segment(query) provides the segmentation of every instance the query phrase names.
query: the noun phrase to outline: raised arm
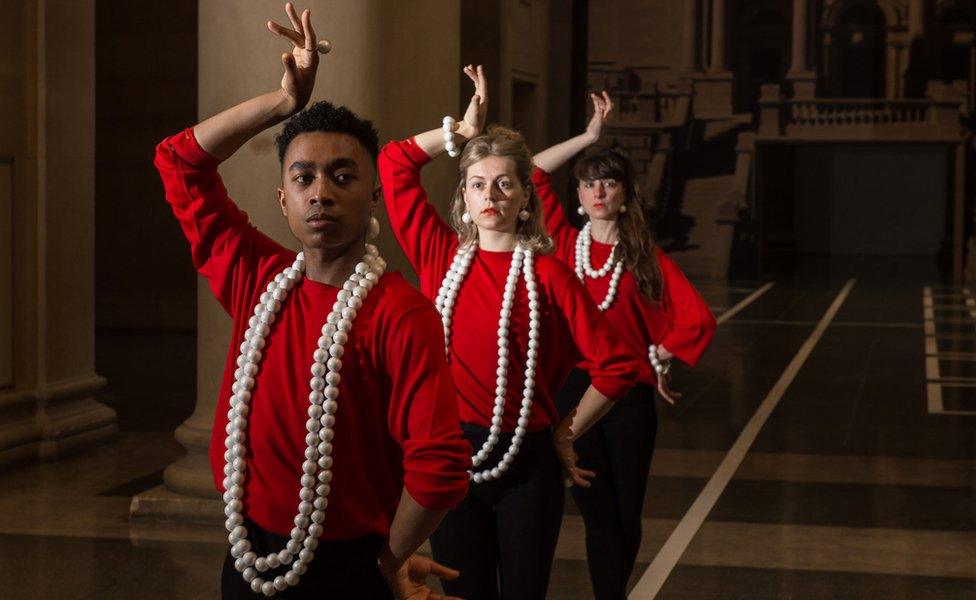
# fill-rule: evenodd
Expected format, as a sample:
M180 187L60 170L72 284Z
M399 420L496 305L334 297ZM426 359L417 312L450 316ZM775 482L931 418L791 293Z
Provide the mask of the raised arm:
M267 24L270 31L295 45L290 53L285 53L281 56L284 72L279 88L246 101L205 120L194 127L194 132L201 147L218 160L226 159L257 134L281 122L304 107L308 102L313 91L318 63L317 42L316 35L312 27L310 11L306 9L299 18L290 2L285 5L285 11L294 29L289 29L269 20Z
M439 128L419 134L408 140L388 143L382 150L377 162L388 216L394 235L421 281L421 287L428 296L437 291L457 242L457 237L452 227L440 217L422 186L420 174L422 167L444 151L443 130ZM455 124L456 144L479 135L484 125L486 110L486 81L482 68L468 66L463 70L475 84L475 90L463 119Z
M194 266L208 281L215 296L227 312L233 314L238 304L236 294L245 288L245 278L255 276L255 263L269 256L286 252L282 247L256 230L248 221L247 216L230 199L217 170L218 165L251 137L303 107L311 93L318 59L303 48L315 46L308 10L299 19L289 3L285 9L293 23L302 30L289 31L274 23L268 23L272 31L296 43L300 35L304 46L283 58L285 72L280 89L242 103L164 140L157 146L154 163L164 184L166 197L190 245Z
M544 150L535 155L533 159L536 166L548 173L552 173L566 163L574 156L599 140L604 126L613 107L612 100L605 90L601 96L591 92L590 96L594 106L594 112L584 132L578 135Z

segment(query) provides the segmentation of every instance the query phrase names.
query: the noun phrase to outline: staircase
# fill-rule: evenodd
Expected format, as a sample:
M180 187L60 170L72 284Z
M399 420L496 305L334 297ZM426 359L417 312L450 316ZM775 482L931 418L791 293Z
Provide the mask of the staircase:
M735 217L734 207L730 209L729 193L733 183L734 175L720 175L686 180L680 214L688 225L687 237L673 242L666 250L687 275L702 278L722 278L726 276L732 243L733 226L731 222Z

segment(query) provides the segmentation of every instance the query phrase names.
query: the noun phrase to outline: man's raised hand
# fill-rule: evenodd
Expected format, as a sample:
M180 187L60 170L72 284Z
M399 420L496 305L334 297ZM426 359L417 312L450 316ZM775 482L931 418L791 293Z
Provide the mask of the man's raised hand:
M317 38L311 22L309 9L304 10L299 18L294 7L290 2L285 4L285 11L294 29L287 28L269 20L267 26L271 32L290 41L294 46L291 53L284 53L281 58L285 71L281 81L281 92L287 102L292 113L299 111L308 103L314 88L315 78L319 59L317 49Z

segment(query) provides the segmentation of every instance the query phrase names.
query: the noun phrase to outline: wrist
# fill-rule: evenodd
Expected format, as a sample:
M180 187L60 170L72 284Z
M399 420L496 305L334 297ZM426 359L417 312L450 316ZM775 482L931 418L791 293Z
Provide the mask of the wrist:
M377 558L377 566L382 576L388 581L394 580L397 573L403 565L404 561L399 560L393 552L388 542L383 544Z

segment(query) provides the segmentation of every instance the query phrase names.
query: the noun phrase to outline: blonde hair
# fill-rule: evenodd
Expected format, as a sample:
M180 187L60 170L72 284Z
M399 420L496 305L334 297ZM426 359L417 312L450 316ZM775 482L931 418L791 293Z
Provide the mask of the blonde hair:
M530 215L528 220L516 220L516 236L522 246L538 254L546 254L552 251L554 244L545 227L542 206L531 180L531 176L533 168L532 155L522 135L516 131L500 125L490 125L485 133L469 141L465 146L460 157L459 178L451 206L451 223L458 235L461 247L477 240L478 236L477 226L473 223L465 223L462 218L466 211L463 195L466 180L467 168L489 156L508 158L514 163L519 181L529 192L529 199L526 208Z

